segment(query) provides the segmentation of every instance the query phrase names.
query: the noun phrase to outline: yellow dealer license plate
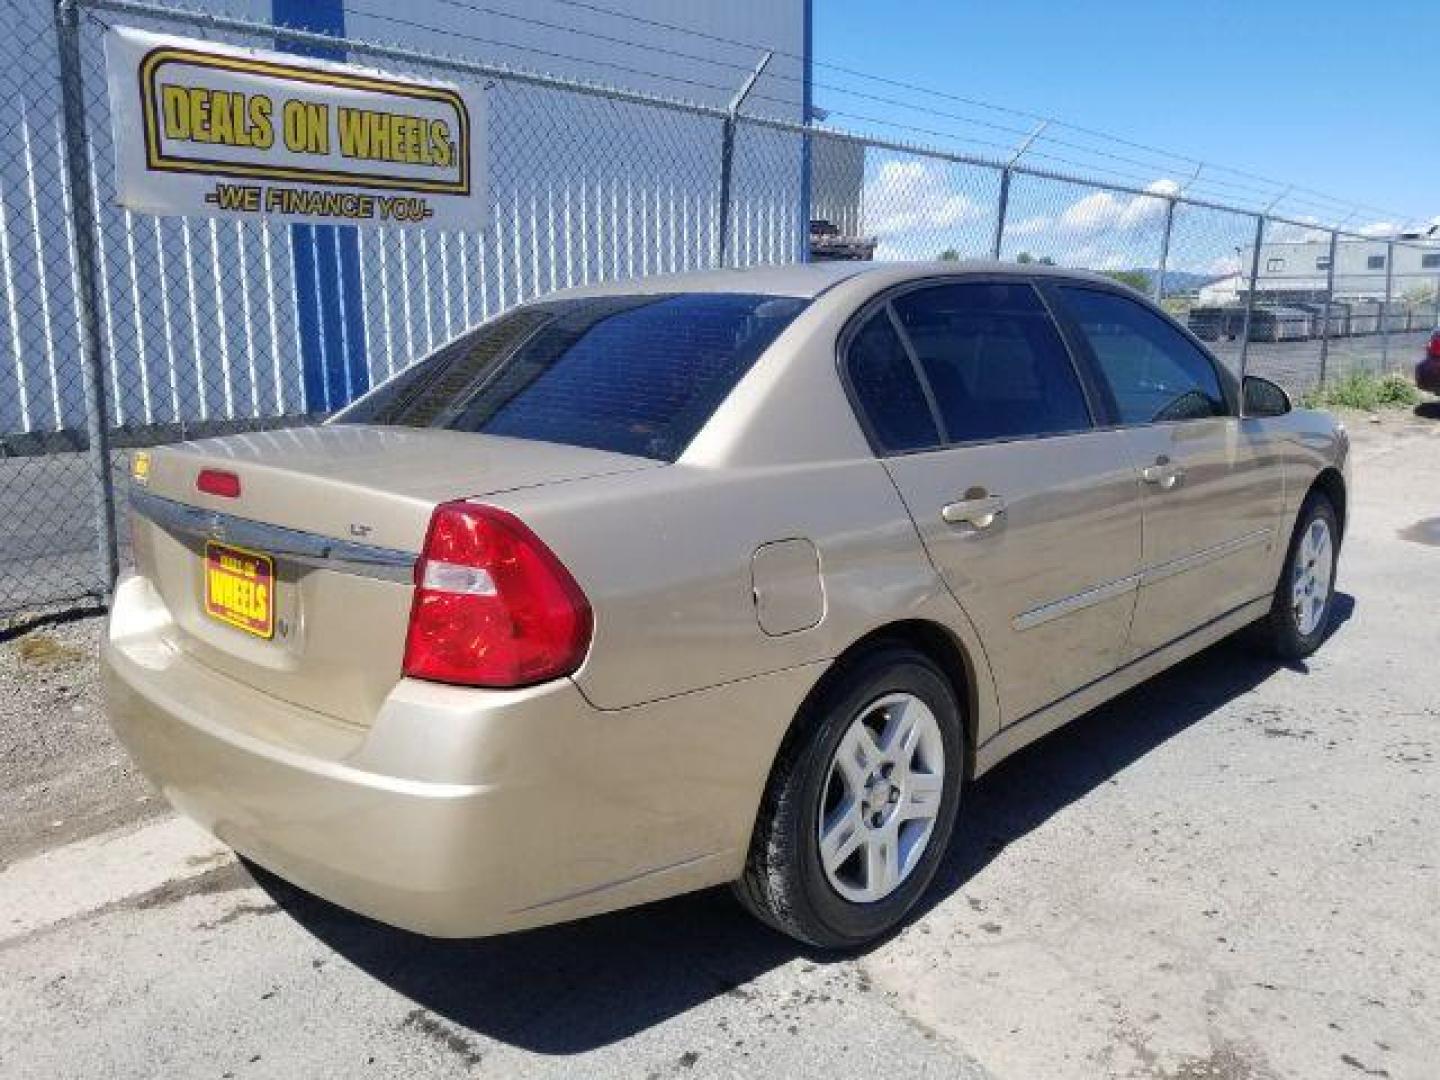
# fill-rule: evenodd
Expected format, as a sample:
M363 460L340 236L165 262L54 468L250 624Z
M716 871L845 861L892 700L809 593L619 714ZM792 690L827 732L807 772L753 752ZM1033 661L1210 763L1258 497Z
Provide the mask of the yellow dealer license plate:
M274 630L274 563L270 556L209 541L206 546L205 585L205 611L213 618L265 639L272 638Z

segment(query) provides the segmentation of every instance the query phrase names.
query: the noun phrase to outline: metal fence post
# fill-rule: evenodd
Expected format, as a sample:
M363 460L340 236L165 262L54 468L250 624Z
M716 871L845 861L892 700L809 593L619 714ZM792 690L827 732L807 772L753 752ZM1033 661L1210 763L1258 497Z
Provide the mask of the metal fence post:
M1327 376L1328 350L1330 337L1332 308L1334 297L1334 286L1338 241L1338 231L1332 230L1330 236L1327 270L1326 292L1324 301L1321 343L1319 362L1319 385L1324 386Z
M1153 287L1153 299L1158 305L1163 299L1163 285L1167 268L1176 202L1173 197L1167 200L1163 234L1157 270Z
M1381 360L1381 374L1389 371L1390 328L1391 318L1390 308L1392 300L1393 286L1393 270L1395 247L1393 240L1387 242L1385 265L1385 290L1381 318L1382 341Z
M1254 239L1253 244L1248 288L1242 324L1240 357L1239 362L1239 375L1243 383L1247 371L1248 354L1253 310L1257 285L1260 251L1263 240L1265 217L1257 214Z
M110 457L110 434L102 350L99 300L98 227L94 212L86 148L87 136L77 0L55 0L55 15L65 150L62 167L62 182L67 192L74 242L80 350L86 416L87 454L92 476L92 491L97 537L98 566L107 599L119 572L113 484Z
M997 205L997 215L991 249L991 257L996 260L1000 260L1009 198L1009 193L1012 173L1009 167L1002 169L1000 186Z
M767 51L762 56L754 69L746 78L729 104L726 115L722 122L719 204L719 229L717 267L723 268L727 265L729 254L729 224L731 216L733 162L734 148L739 109L770 61L773 54Z

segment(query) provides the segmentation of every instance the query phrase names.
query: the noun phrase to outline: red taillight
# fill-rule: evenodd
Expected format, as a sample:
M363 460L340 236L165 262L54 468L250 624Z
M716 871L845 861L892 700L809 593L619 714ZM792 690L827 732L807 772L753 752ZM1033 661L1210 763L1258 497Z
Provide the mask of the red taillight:
M227 498L238 498L241 492L241 484L238 475L226 470L207 468L201 470L197 476L196 487L199 492Z
M416 584L403 667L405 676L473 686L512 687L533 684L567 674L578 668L591 639L592 617L588 601L565 567L534 533L513 515L493 507L458 502L443 504L434 511L415 573Z
M1432 334L1427 347L1426 355L1431 358L1436 359L1440 359L1440 330Z

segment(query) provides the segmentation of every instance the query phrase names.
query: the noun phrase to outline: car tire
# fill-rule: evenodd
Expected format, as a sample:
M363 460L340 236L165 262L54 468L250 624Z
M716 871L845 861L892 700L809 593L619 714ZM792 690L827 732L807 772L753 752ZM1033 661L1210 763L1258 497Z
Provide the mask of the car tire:
M762 921L803 943L824 949L856 949L890 933L907 917L931 882L946 851L957 813L965 770L965 739L960 707L948 678L929 658L904 646L884 646L863 654L822 685L802 709L777 756L762 799L744 874L733 888L744 907ZM871 734L866 744L857 724ZM855 845L842 863L847 843Z
M1285 662L1299 661L1313 654L1328 636L1333 612L1340 539L1337 514L1330 499L1321 492L1312 492L1302 505L1277 585L1269 614L1253 627L1252 640L1273 656Z

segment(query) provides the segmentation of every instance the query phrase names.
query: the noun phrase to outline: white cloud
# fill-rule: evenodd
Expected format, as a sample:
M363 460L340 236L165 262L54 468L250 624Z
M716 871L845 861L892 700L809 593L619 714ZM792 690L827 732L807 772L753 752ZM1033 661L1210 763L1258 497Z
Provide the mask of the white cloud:
M1166 204L1163 198L1179 194L1180 186L1166 177L1151 182L1145 189L1150 195L1120 195L1106 191L1097 191L1082 197L1063 210L1055 222L1056 229L1067 233L1084 235L1119 230L1134 231L1157 225L1164 217Z
M1054 222L1050 217L1043 215L1033 215L1013 222L1007 221L1004 232L1008 236L1027 236L1042 235L1053 228Z
M977 203L967 194L953 186L943 166L921 161L887 161L867 179L863 199L867 210L866 231L883 239L934 230L946 230L983 221L990 216L990 210Z

